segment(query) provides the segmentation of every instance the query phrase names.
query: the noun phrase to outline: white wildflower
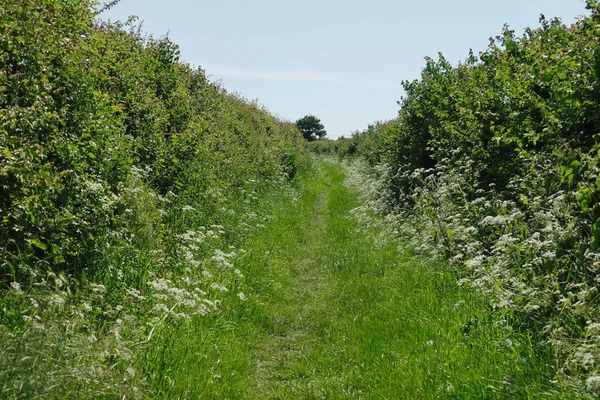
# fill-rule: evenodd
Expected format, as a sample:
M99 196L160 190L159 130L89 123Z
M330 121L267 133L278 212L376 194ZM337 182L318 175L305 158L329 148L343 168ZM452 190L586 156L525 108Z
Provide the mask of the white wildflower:
M211 259L212 260L216 262L222 266L226 268L230 268L233 266L232 265L229 260L230 258L235 257L236 254L234 252L228 253L226 253L221 250L217 249L215 253Z
M204 304L199 304L197 313L203 316L209 313L209 311L208 307Z
M61 307L64 305L65 301L65 299L61 296L57 294L52 294L54 295L51 295L48 302L50 306Z
M168 307L164 304L160 303L155 305L154 309L160 312L165 312L165 313L170 311Z
M19 283L15 281L13 281L12 283L11 281L11 286L18 295L19 293L19 295L24 293Z
M588 321L588 324L590 324L586 327L586 331L588 335L594 333L600 333L600 323L593 323L590 321Z
M483 265L486 259L487 258L483 255L479 255L467 261L466 262L466 266L473 268L477 268Z
M491 216L486 216L480 223L481 225L486 226L503 226L507 224L508 219L502 216L498 215L493 217Z
M89 286L92 290L93 291L98 293L102 293L106 292L106 288L104 285L100 284L90 283Z
M164 291L169 289L169 284L172 283L168 280L163 278L160 278L159 280L153 281L148 282L148 285L152 286L156 291Z
M212 283L211 286L214 290L225 292L229 291L228 290L226 287L221 284L216 283Z
M220 303L220 301L218 300L212 301L207 299L203 299L203 302L214 309L215 310L217 309Z
M581 351L577 351L576 356L581 364L582 365L586 368L588 368L594 365L595 363L595 358L593 354L588 352L585 352L585 350Z
M460 253L457 254L451 258L451 262L453 263L457 263L461 262L464 258L464 254Z
M589 377L586 381L586 389L590 392L599 392L600 390L600 376L596 375L594 375Z
M145 297L141 295L141 291L137 289L132 288L128 288L126 291L127 294L134 299L141 300L145 300Z
M181 300L181 304L186 307L192 308L195 307L196 303L197 302L193 299L191 298L188 298Z
M470 226L466 228L465 229L465 233L472 235L478 234L477 233L478 231L476 227Z
M494 247L496 249L507 247L512 244L519 242L519 239L515 237L510 234L504 234L498 238Z
M239 292L237 295L240 300L245 301L247 300L247 297L243 294L245 293Z

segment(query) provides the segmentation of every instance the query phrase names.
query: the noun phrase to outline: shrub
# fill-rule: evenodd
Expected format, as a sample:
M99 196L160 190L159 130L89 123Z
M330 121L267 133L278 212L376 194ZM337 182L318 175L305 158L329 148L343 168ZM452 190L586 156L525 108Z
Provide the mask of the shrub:
M375 194L388 210L397 212L405 230L415 233L420 240L418 247L446 258L455 266L462 281L488 293L495 308L506 315L515 328L535 332L541 342L555 345L561 377L580 377L580 387L598 368L598 277L600 235L599 176L599 53L598 49L600 10L595 2L588 1L590 15L567 27L557 19L548 21L541 17L539 29L529 29L519 38L507 26L478 57L472 54L462 63L453 67L440 55L437 60L427 59L420 79L404 83L405 93L397 119L354 136L356 153L378 168L378 182L384 182L384 188Z

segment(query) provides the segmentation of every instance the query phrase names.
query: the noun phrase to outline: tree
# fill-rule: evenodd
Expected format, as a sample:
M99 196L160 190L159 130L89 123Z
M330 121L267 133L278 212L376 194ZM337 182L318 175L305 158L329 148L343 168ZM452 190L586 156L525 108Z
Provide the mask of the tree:
M324 127L319 119L313 115L308 115L296 121L297 128L302 132L304 138L308 141L313 141L325 137L327 132L324 129Z

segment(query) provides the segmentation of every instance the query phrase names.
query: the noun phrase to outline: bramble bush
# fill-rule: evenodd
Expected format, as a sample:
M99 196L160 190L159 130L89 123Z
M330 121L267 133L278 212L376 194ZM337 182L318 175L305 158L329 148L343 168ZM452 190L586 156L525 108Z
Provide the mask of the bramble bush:
M372 176L366 177L377 190L366 193L373 201L373 206L392 215L415 246L450 260L463 284L476 287L490 295L492 305L516 329L529 332L544 346L551 345L555 349L557 377L580 390L598 391L600 348L599 286L600 258L600 51L600 7L596 1L587 1L589 14L568 27L557 19L540 18L540 27L526 30L520 38L506 26L500 35L490 40L489 48L477 56L471 53L465 61L453 67L440 53L438 60L428 58L419 80L404 83L405 95L397 118L354 135L350 147L371 168Z

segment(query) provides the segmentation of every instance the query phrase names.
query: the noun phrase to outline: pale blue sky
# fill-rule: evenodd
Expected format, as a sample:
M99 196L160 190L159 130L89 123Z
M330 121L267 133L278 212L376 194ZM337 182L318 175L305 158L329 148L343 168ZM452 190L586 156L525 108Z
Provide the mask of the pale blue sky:
M477 53L487 47L489 37L498 35L506 22L520 35L526 26L537 27L540 12L548 18L557 16L567 23L573 23L576 17L586 13L584 0L432 0L428 1L384 0L299 0L291 2L280 0L221 0L203 1L181 0L122 0L116 7L102 15L103 19L124 20L131 15L137 15L144 23L144 30L156 36L163 36L168 32L171 39L180 46L182 60L203 67L215 82L221 80L227 91L235 91L250 99L255 99L283 119L294 121L307 114L313 114L321 119L331 139L363 129L371 122L394 118L399 110L396 102L402 96L401 81L418 78L426 56L435 57L439 51L454 64L466 57L470 48Z

